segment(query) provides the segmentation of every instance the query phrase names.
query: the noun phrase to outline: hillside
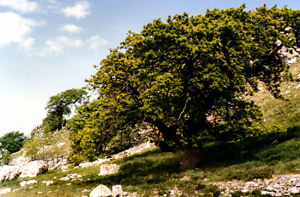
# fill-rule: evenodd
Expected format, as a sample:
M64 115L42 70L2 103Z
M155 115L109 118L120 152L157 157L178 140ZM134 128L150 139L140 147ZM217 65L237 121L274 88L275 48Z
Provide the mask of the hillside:
M262 136L250 138L238 142L218 143L212 143L204 146L203 162L195 170L179 171L181 152L172 153L170 152L162 152L157 148L151 148L141 153L124 158L105 162L117 164L121 167L116 175L98 176L100 164L89 167L70 167L66 172L59 169L49 171L34 178L19 179L2 183L0 188L10 188L15 192L8 193L2 196L18 197L27 196L88 196L91 191L99 184L103 184L111 188L114 185L122 185L123 189L131 196L217 196L221 193L221 189L216 186L217 185L226 187L227 181L232 180L241 180L241 184L245 181L250 181L268 183L277 179L283 174L300 174L300 88L299 84L300 72L300 59L291 65L291 70L294 76L299 81L283 83L282 90L285 100L278 100L274 98L262 88L260 92L254 97L255 102L261 106L264 113L264 122L275 125L287 131L278 133L266 134ZM38 183L27 187L20 187L18 183L32 179L36 180ZM59 135L52 139L54 144L63 143L61 140L66 139ZM64 149L55 149L61 155L63 150L68 150L69 142L66 142ZM68 181L60 180L62 178L73 174L75 178ZM53 181L53 184L47 186L43 181ZM250 194L254 196L259 196L259 191ZM242 194L238 192L234 196L239 196Z

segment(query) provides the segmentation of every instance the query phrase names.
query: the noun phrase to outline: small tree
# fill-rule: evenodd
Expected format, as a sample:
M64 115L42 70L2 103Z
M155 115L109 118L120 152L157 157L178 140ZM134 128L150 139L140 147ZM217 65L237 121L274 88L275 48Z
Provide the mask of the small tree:
M2 154L2 163L1 161L2 165L8 165L10 161L11 157L11 155L9 151L5 150Z
M65 116L70 115L71 113L71 107L81 103L84 99L85 94L87 93L82 89L70 89L51 97L46 107L47 111L47 116L43 121L43 125L45 128L45 130L52 131L56 130L60 130L64 125L65 127L66 121Z
M23 145L27 138L24 135L24 134L18 131L14 131L6 134L0 138L0 150L4 150L3 149L8 151L11 153L13 153L19 151L23 146Z

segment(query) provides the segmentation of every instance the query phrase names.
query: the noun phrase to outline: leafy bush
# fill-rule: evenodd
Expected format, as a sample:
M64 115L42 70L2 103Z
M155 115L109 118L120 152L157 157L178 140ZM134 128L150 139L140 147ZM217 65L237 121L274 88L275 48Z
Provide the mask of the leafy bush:
M2 154L2 162L0 162L4 165L8 165L10 161L11 157L11 156L10 152L6 150L6 152L5 150Z

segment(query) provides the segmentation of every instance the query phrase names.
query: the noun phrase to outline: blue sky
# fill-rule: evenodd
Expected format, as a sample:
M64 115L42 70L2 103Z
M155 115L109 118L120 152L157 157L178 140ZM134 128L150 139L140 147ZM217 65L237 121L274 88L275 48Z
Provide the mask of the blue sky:
M168 15L180 14L186 12L191 15L204 14L207 9L237 7L246 2L247 9L253 9L266 3L270 6L276 4L280 7L287 5L295 10L300 8L299 0L271 0L267 1L253 0L244 1L240 0L152 0L0 0L0 107L0 136L11 131L18 130L28 135L35 126L39 125L46 114L45 107L50 96L71 88L79 88L85 85L84 80L95 72L93 65L99 63L107 54L109 48L115 48L126 37L126 33L130 30L137 32L147 23L157 18L166 19Z

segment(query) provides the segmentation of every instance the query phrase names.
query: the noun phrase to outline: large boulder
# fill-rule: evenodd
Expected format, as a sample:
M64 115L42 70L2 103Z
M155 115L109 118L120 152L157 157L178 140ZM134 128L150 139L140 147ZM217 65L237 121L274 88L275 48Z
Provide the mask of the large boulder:
M90 197L104 197L111 196L112 194L111 190L109 188L102 184L99 185L93 190L92 191L90 194Z
M120 167L119 165L115 164L104 164L100 166L100 169L99 176L108 175L117 173Z
M45 161L39 160L35 160L37 161L33 161L29 162L22 167L21 168L21 173L20 178L30 177L34 177L47 171L48 171L48 163Z
M0 183L6 181L16 179L21 173L20 168L17 166L11 166L5 165L0 167Z

